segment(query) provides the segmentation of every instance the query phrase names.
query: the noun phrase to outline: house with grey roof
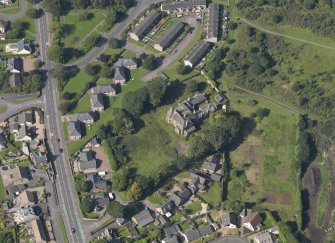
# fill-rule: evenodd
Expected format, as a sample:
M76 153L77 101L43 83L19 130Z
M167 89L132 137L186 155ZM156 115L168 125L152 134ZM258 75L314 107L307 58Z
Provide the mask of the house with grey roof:
M31 161L32 161L35 166L43 165L49 162L48 161L46 154L43 154L43 153L39 151L40 152L34 152L30 154Z
M184 61L184 65L193 68L200 63L202 59L209 51L212 47L212 43L202 40L197 44L185 58Z
M206 237L215 232L214 231L214 230L212 226L208 224L209 225L205 225L201 226L198 228L201 238Z
M86 175L86 179L89 183L93 190L103 191L107 189L107 181L102 178L96 173L89 173Z
M125 85L126 81L126 77L125 68L122 66L116 66L114 69L114 74L113 78L114 84L116 84Z
M9 78L9 86L12 87L17 87L21 85L21 78L19 74L15 73L14 73L10 75Z
M4 133L2 131L0 134L0 151L8 147L7 146L8 141Z
M9 131L12 133L18 133L19 131L19 127L20 127L18 123L16 122L10 122L9 125Z
M72 140L80 140L82 137L82 133L81 126L80 122L76 121L70 121L68 124L68 129L69 139Z
M231 212L225 212L225 213L221 215L221 222L223 227L232 228L237 228L237 215L235 213Z
M24 142L31 141L32 139L30 135L29 133L28 135L28 131L25 125L22 126L21 125L17 134L15 134L15 141L19 141Z
M6 39L7 31L9 26L9 22L1 20L0 21L0 38L1 40L5 40Z
M194 173L191 173L190 176L190 180L189 187L192 192L192 193L196 193L199 189L201 191L205 191L207 187L207 183L206 178L201 176Z
M34 119L33 114L31 111L25 111L27 112L22 112L18 114L18 122L21 126L28 125L28 126L33 124L34 123Z
M69 120L74 122L77 121L81 122L85 124L93 124L94 122L94 113L92 112L77 112L71 115L70 114Z
M163 230L166 237L167 238L171 238L173 236L178 236L181 231L181 230L180 226L176 223L171 226L164 228Z
M184 205L189 199L192 195L192 193L190 189L187 188L182 191L178 191L173 193L170 197L169 200L173 202L177 208L178 207Z
M84 152L80 152L79 165L79 170L84 172L88 170L95 170L97 166L97 162L93 155L92 151L86 151Z
M180 242L178 238L179 237L175 235L171 237L167 237L162 240L162 243L179 243Z
M215 3L210 3L209 6L208 11L209 9L208 20L207 39L207 41L216 43L218 40L219 19L219 14L220 12L219 5Z
M27 40L23 39L21 40L20 40L16 43L15 44L11 43L12 44L7 44L5 47L6 52L10 52L14 54L24 55L28 55L31 54L31 44L30 40Z
M254 231L260 228L261 226L262 221L262 217L256 212L248 212L243 224L244 227L252 231Z
M12 57L7 60L7 70L11 72L11 73L15 73L17 74L21 73L22 70L23 72L23 61L21 57Z
M212 173L216 172L216 171L218 167L219 161L220 163L220 159L219 157L215 155L210 155L212 156L207 157L203 163L201 167L202 170L208 173Z
M154 219L151 213L148 209L144 209L146 210L143 210L139 213L135 215L130 219L141 228L146 226L154 221Z
M95 88L92 89L94 89L94 93L99 93L103 94L107 96L116 96L117 92L117 88L116 85L112 84L97 84Z
M175 40L183 30L184 28L184 23L180 22L176 22L171 26L161 38L154 46L154 48L160 51L165 51Z
M136 69L138 66L137 61L136 63L136 59L132 58L119 58L117 62L116 62L114 66L116 67L120 67L121 66L126 68L130 70Z
M110 200L107 193L102 192L102 193L99 194L95 196L94 200L93 201L93 202L95 206L94 210L96 211L100 211L108 205Z
M176 1L168 2L161 4L161 11L165 12L168 14L178 13L189 12L189 11L205 9L207 6L206 0L187 0L185 1Z
M190 242L201 238L201 236L199 231L200 230L191 228L185 231L186 232L181 233L183 236L185 240L185 242Z
M90 99L91 105L91 109L92 111L96 111L100 112L104 111L105 107L104 106L104 101L103 97L101 93L92 93L90 98L92 99Z
M172 213L175 207L174 206L173 202L172 201L168 201L156 208L156 211L162 215L163 215L169 218L170 217L172 216Z
M145 34L150 31L155 24L159 19L160 15L156 10L153 10L135 27L133 31L129 34L131 38L137 41L138 41L144 38Z

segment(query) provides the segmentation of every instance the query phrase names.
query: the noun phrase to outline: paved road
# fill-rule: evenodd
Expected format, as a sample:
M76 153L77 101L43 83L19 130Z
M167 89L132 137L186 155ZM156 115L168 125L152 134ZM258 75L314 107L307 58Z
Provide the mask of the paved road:
M0 99L2 98L8 100L16 100L31 99L36 97L39 96L39 92L35 92L37 93L0 93Z
M249 242L245 239L241 237L235 236L225 236L223 237L222 237L218 239L211 241L209 242L214 243L245 243Z
M35 100L27 102L17 104L9 102L5 100L0 100L0 104L3 105L5 105L7 109L5 112L1 113L0 114L0 121L3 121L7 119L24 110L31 108L44 108L44 104L43 104L41 99L36 99L38 100Z
M24 17L27 10L27 4L26 0L19 0L20 11L16 14L6 14L0 13L0 19L4 20L11 21Z
M237 17L240 21L263 32L274 35L283 37L294 40L302 42L313 45L335 51L335 47L327 46L328 45L319 44L319 43L303 39L288 35L283 34L268 30L260 26L255 24L250 21L243 18Z
M164 0L138 0L137 5L128 11L127 16L123 21L117 24L113 27L111 31L103 35L106 39L109 39L113 37L118 38L120 38L122 33L130 23L133 19L134 19L142 12L153 3L157 3L162 1ZM82 58L75 62L68 64L66 65L68 66L76 65L79 69L85 66L100 56L108 47L108 40L106 43L100 46L93 49L86 55Z
M169 55L163 59L162 64L155 70L147 74L146 76L142 77L142 81L147 81L152 79L156 77L164 69L174 61L178 56L187 46L195 36L196 31L193 31L192 34L187 34L185 37L177 46L172 52L172 54L175 50L177 52L173 55ZM185 17L183 21L188 23L190 27L195 29L197 24L195 18L189 17Z

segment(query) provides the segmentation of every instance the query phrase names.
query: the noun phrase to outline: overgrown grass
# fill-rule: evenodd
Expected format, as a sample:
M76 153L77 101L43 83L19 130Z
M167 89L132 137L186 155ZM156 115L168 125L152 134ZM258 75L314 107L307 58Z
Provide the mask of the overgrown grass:
M148 197L148 199L151 203L156 204L158 205L163 203L164 202L164 198L161 196L157 193L157 192L152 195Z
M69 242L68 237L66 232L64 223L63 218L61 214L59 214L58 217L58 222L62 237L62 238L65 243L68 243Z
M3 180L2 176L0 174L0 202L2 202L6 200L6 191L4 187Z
M195 201L197 202L194 202L186 207L185 210L188 215L193 215L198 212L201 211L202 207L201 206L201 202L199 201Z
M204 192L199 192L198 195L205 200L205 201L213 206L219 206L222 200L222 187L220 182L213 182L209 187L208 191Z

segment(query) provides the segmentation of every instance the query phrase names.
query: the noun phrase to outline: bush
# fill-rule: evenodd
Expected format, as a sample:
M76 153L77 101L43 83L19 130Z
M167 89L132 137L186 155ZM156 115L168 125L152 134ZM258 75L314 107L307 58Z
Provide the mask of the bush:
M78 21L85 21L90 19L94 17L94 14L89 12L80 12L78 16Z
M100 40L101 36L99 35L93 35L95 34L88 36L84 41L82 44L82 48L83 52L87 53L87 52L98 44Z
M116 38L111 38L109 41L109 46L110 48L115 49L119 48L120 42L119 44L120 41Z

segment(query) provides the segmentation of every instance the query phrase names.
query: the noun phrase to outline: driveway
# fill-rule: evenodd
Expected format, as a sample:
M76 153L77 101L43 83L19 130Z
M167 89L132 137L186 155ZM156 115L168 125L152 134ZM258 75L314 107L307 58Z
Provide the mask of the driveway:
M27 1L25 0L19 0L19 4L20 10L17 14L6 14L0 13L0 19L9 21L13 21L20 18L24 17L26 13L27 9Z

